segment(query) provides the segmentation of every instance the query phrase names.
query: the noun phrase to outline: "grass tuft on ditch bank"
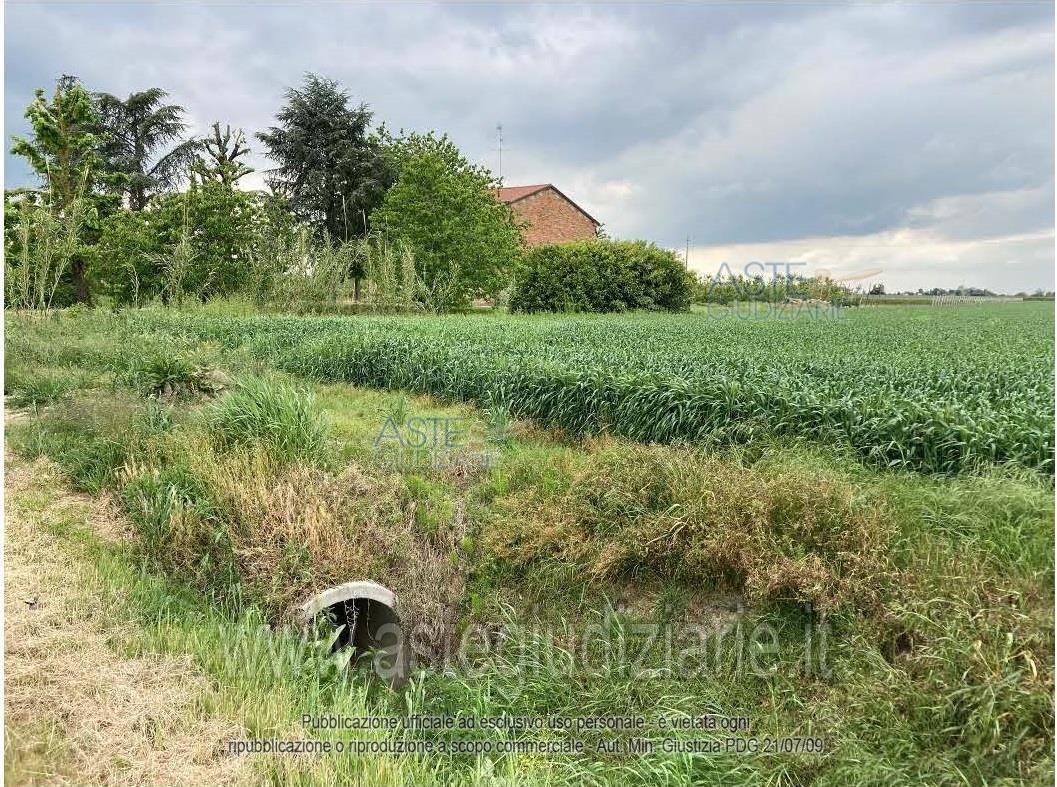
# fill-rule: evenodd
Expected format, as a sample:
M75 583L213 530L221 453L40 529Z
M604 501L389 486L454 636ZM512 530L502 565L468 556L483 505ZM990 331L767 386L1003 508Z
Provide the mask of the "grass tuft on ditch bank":
M325 416L314 407L314 395L305 389L256 377L246 377L239 381L234 391L218 400L209 407L206 415L209 431L221 448L246 447L259 447L268 452L279 462L305 462L326 464L329 457L328 426Z

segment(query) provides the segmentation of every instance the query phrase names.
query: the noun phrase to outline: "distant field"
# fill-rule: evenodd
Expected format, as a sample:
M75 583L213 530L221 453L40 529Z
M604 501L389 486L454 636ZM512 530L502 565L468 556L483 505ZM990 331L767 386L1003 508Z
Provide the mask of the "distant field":
M1053 307L1047 303L1007 303L969 307L853 309L815 319L716 311L707 314L550 317L457 316L328 318L280 316L232 317L143 312L130 318L130 328L243 348L280 369L318 379L429 393L451 400L476 402L579 434L606 431L644 442L743 443L762 437L799 438L849 446L870 463L941 473L960 472L983 463L1013 463L1052 474L1054 466Z
M1017 303L1032 299L1015 296L970 296L948 295L939 296L927 295L913 295L888 294L884 295L862 295L862 303L870 305L945 305L949 304L966 305L980 305L997 303L1002 304Z

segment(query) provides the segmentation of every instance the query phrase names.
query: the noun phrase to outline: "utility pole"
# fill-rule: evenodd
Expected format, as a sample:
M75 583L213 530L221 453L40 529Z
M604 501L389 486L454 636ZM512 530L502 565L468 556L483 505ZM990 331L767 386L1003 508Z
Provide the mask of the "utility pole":
M689 253L689 248L690 238L691 237L687 236L686 241L686 247L684 259L684 269L688 271Z
M503 135L502 137L503 128L502 123L497 123L496 129L497 133L498 164L498 177L501 182L502 180L502 155Z

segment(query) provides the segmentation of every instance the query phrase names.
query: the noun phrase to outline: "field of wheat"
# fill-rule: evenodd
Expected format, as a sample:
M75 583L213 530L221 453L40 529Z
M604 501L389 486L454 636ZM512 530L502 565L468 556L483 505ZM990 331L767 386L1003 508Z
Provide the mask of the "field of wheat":
M959 473L984 464L1010 463L1052 474L1054 466L1053 312L1048 304L1023 303L961 309L870 308L836 313L833 319L740 319L736 312L664 316L586 316L581 318L466 316L344 319L264 316L238 318L146 313L130 321L132 331L168 333L191 343L207 340L242 348L283 370L317 379L426 393L454 401L470 401L578 434L606 432L645 442L709 444L745 443L758 438L806 439L850 448L870 464L936 473Z

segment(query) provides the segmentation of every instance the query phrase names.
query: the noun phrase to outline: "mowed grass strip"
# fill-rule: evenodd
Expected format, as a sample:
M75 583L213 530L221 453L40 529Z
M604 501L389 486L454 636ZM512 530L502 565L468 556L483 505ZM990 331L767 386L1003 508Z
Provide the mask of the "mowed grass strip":
M96 564L70 551L70 532L81 532L90 539L110 538L123 529L118 517L104 502L70 492L55 467L44 459L31 463L9 454L5 458L5 783L15 785L49 784L150 785L206 783L218 785L254 784L251 763L224 756L226 740L245 737L245 730L229 716L216 712L214 688L184 655L126 654L120 644L139 633L139 628L113 613L122 608L122 600L100 591L110 577L104 578Z

